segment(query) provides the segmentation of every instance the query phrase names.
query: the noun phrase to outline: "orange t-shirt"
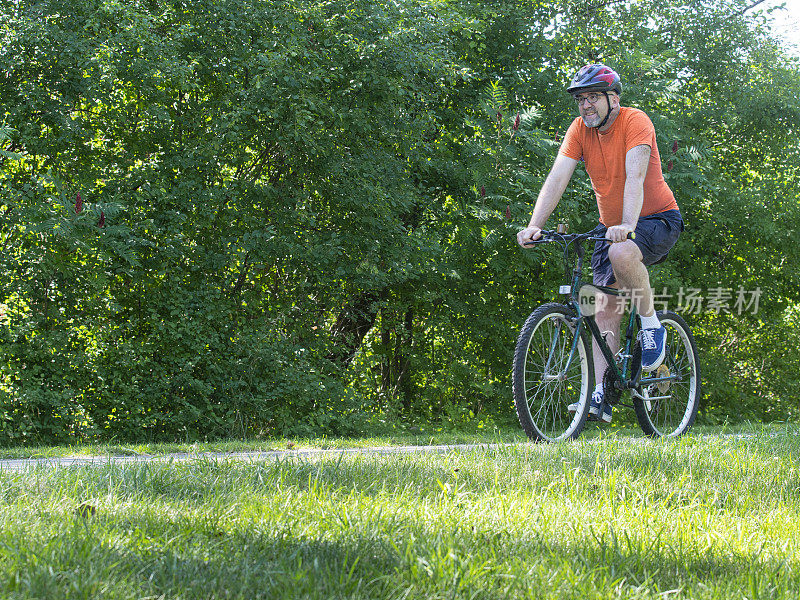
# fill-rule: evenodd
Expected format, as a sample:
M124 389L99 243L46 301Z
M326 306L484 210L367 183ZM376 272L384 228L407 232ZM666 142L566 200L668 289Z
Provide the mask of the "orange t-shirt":
M624 185L626 180L625 160L627 151L639 145L648 145L651 149L650 160L643 187L644 199L640 216L645 216L673 209L679 209L674 196L663 177L654 126L646 113L634 108L621 107L619 114L609 129L601 133L597 129L585 126L580 117L576 118L568 129L560 149L560 153L575 160L583 159L596 195L601 222L608 227L621 224L622 218Z

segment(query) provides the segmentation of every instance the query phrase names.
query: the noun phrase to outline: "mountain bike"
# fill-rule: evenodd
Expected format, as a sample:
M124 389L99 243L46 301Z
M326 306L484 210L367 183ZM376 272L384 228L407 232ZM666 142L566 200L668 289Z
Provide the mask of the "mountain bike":
M528 244L558 243L562 246L567 283L560 286L559 293L565 296L564 301L544 304L535 309L523 325L515 348L512 376L514 401L521 426L531 440L549 442L576 438L584 428L589 412L590 398L595 386L591 339L595 340L608 365L602 380L605 401L616 407L622 406L634 409L640 427L650 437L676 437L688 432L696 418L701 392L701 383L698 354L691 330L682 317L670 311L657 311L658 318L667 331L665 360L654 372L643 373L641 367L641 349L637 333L641 326L635 306L632 302L620 351L614 356L595 320L593 304L598 291L615 296L622 294L618 289L586 283L582 277L586 241L612 243L597 229L581 234L566 234L564 225L556 231L542 231L542 236ZM567 409L572 404L578 405L574 414ZM571 254L574 254L574 268L570 274ZM626 402L628 393L632 403Z

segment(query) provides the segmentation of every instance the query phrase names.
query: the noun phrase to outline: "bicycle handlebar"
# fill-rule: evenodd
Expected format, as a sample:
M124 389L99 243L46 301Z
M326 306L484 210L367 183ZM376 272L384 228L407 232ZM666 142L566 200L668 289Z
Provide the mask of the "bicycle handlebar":
M581 239L592 241L596 241L609 243L613 243L611 240L603 236L592 235L598 233L596 230L580 234L561 234L555 231L549 230L541 230L541 237L535 240L524 242L523 245L528 246L541 243L557 242L568 243ZM626 239L633 240L636 236L635 232L629 232Z

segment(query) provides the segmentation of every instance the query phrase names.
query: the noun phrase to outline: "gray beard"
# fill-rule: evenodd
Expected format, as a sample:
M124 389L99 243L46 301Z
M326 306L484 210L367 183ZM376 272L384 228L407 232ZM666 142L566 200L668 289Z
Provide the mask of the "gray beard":
M594 127L600 124L602 119L596 114L589 117L581 117L583 122L585 126L590 127Z

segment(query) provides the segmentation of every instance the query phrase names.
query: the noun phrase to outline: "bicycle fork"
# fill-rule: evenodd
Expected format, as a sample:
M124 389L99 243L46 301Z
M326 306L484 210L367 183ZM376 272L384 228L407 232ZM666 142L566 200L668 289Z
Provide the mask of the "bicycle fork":
M562 381L566 380L568 370L572 362L577 349L578 342L581 332L581 320L579 320L569 355L562 369L559 370L557 374L552 374L550 371L552 367L553 357L555 355L558 344L561 331L561 327L558 328L551 344L547 362L545 366L543 378L546 381ZM567 322L562 324L566 326L570 326Z

